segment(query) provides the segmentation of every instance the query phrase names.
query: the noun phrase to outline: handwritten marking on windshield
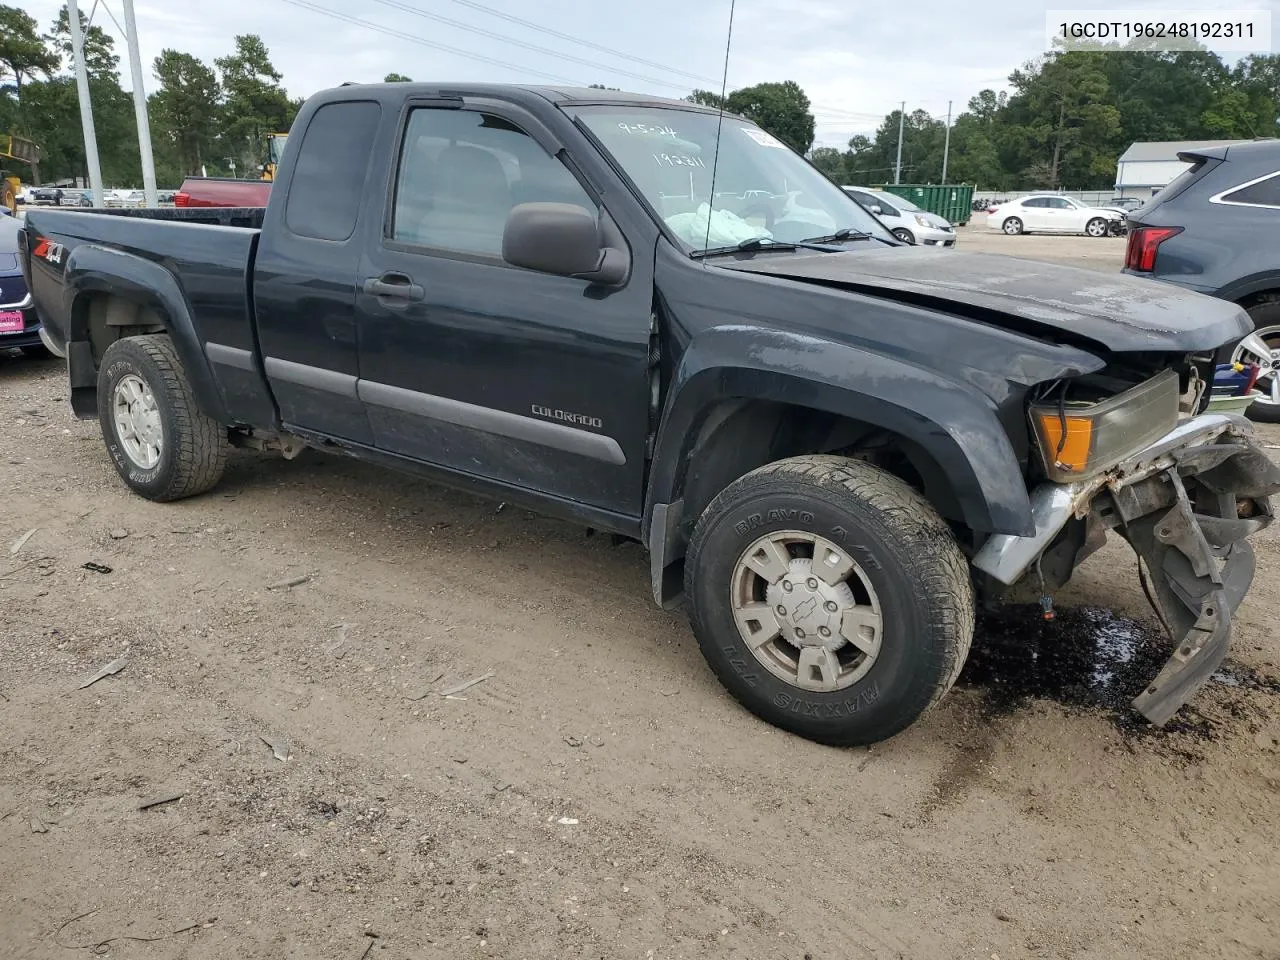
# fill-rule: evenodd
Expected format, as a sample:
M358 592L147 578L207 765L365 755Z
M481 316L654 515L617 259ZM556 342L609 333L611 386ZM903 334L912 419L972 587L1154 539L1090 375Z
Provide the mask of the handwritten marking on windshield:
M661 153L652 155L659 166L685 166L701 168L705 168L705 163L701 158L697 157L675 154Z

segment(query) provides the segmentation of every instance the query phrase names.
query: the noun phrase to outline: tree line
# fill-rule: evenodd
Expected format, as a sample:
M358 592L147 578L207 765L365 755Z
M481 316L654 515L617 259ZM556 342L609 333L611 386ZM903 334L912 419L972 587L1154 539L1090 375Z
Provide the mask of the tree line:
M997 190L1058 188L1107 190L1114 185L1118 157L1134 142L1275 137L1280 106L1280 55L1251 55L1230 65L1208 50L1161 52L1127 48L1050 52L1010 74L1011 92L980 91L952 121L947 179ZM844 150L824 145L812 150L815 123L807 96L795 82L758 84L721 97L697 90L686 99L743 113L810 158L827 175L841 184L871 185L892 182L898 142L899 110L887 115L873 136L855 135ZM941 182L947 130L945 120L922 109L903 116L902 173L903 182Z
M233 49L210 65L188 53L166 48L152 62L148 115L158 184L176 186L188 174L256 176L265 158L265 135L288 131L303 101L289 97L259 35L236 35ZM29 172L11 160L0 160L24 178L50 183L88 177L72 54L68 12L65 5L46 33L24 9L0 4L0 132L23 136L42 148L39 169ZM98 25L90 26L83 12L79 13L103 179L108 185L133 186L142 182L136 118L132 94L121 87L120 57L113 38ZM407 81L411 78L392 72L386 81Z
M1115 185L1116 161L1131 143L1143 141L1234 140L1276 136L1280 101L1280 54L1247 56L1230 65L1207 49L1164 52L1128 48L1058 51L1029 62L1009 76L1011 92L980 91L952 123L946 179L1001 191L1028 188L1108 189ZM899 109L887 115L873 136L855 135L844 150L823 145L813 150L814 120L808 97L796 82L760 83L723 97L700 89L685 99L742 113L802 153L837 183L868 185L892 182L899 138ZM912 183L941 183L947 122L923 109L902 116L902 180Z
M1118 156L1134 141L1250 138L1276 135L1280 96L1280 55L1252 55L1229 64L1207 50L1163 52L1127 48L1049 53L1011 73L1009 93L982 89L953 120L947 179L998 191L1031 188L1107 189L1113 184ZM158 183L175 185L189 174L257 176L267 134L288 131L302 102L288 96L260 36L236 35L233 48L210 65L188 53L166 48L151 64L149 114ZM42 183L87 176L66 6L44 33L35 19L17 6L0 5L0 131L22 135L39 145L43 154L37 174ZM898 142L899 111L890 112L873 135L855 135L843 149L823 145L814 150L815 122L810 99L795 81L760 83L721 95L695 89L687 99L745 115L800 152L838 183L875 184L891 181ZM135 185L141 181L137 129L131 94L121 87L120 59L113 37L80 15L103 177L109 185ZM907 182L941 181L946 121L922 109L903 116L902 175ZM409 81L407 76L391 73L386 81ZM25 176L14 161L1 161Z
M1280 92L1280 55L1248 56L1230 66L1208 51L1150 52L1073 51L1049 54L1010 75L1010 93L981 90L953 121L947 179L997 190L1057 188L1108 189L1114 185L1118 158L1133 142L1276 137ZM873 136L854 136L845 150L818 148L810 158L832 178L851 185L890 182L897 144L899 116L897 111L888 115ZM946 122L921 109L904 117L903 176L904 182L940 182Z

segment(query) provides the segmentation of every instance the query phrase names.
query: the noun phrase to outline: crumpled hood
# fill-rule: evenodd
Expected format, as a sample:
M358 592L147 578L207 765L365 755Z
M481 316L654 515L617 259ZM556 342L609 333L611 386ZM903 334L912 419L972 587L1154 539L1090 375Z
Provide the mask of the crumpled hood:
M765 253L736 260L717 261L716 266L777 277L824 284L886 299L920 303L1012 329L1027 329L1051 340L1056 330L1068 334L1065 340L1090 340L1112 351L1190 352L1211 349L1242 337L1252 329L1246 313L1234 304L1157 281L999 255L952 251L941 257L935 249L915 247L869 247L864 240L850 250L837 253Z

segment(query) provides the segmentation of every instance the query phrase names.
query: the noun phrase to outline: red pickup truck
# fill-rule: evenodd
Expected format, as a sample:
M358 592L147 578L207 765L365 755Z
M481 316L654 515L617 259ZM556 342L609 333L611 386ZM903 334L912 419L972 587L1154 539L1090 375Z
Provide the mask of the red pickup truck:
M198 177L187 177L173 199L176 207L230 207L241 208L266 206L271 186L271 181L225 178Z

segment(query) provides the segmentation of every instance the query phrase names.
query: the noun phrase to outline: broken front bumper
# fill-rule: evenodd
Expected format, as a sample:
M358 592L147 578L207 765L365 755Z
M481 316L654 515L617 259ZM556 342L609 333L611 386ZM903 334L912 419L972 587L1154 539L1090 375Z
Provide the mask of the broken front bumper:
M1247 538L1272 522L1270 495L1280 491L1280 469L1261 451L1248 420L1236 416L1202 415L1182 422L1160 440L1097 477L1069 484L1043 484L1032 493L1035 534L1025 537L1002 535L992 536L974 556L973 566L1008 586L1021 579L1056 553L1066 574L1104 541L1107 529L1115 529L1131 543L1151 574L1148 596L1175 644L1171 659L1132 704L1150 722L1163 725L1215 671L1227 654L1232 618L1254 577L1254 554Z

